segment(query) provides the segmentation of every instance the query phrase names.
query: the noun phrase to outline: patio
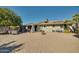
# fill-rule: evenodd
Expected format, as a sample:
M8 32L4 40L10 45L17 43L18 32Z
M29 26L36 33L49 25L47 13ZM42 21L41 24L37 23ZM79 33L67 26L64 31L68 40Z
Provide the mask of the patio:
M10 35L8 34L4 35L0 35L0 46L4 44L10 42L15 41L17 41L11 44L7 45L7 47L11 46L15 46L23 43L23 45L22 45L20 50L18 51L13 51L17 53L18 53L22 52L20 53L24 52L22 53L31 52L29 53L33 52L39 53L38 52L44 53L42 52L46 53L51 52L49 53L56 52L54 53L61 52L72 52L70 53L75 52L73 53L78 52L79 54L79 38L73 35L77 35L73 33L46 33L46 35L42 35L40 32L36 32L34 33L24 33L17 35ZM16 50L20 48L19 46L17 49L16 47Z

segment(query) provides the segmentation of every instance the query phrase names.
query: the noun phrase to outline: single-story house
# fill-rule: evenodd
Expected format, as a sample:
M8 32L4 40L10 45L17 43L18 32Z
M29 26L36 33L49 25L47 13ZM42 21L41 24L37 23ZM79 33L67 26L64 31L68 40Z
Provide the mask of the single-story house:
M69 25L73 25L72 24L71 22L59 21L43 21L43 22L31 24L28 24L27 26L30 30L31 32L35 32L43 30L43 31L48 32L64 32L64 29L68 27Z

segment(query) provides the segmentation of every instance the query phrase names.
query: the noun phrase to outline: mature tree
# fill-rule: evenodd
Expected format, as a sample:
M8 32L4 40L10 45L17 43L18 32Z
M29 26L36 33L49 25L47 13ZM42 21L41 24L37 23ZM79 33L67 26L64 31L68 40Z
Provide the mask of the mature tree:
M73 23L76 23L76 32L79 33L79 24L78 26L79 22L79 14L75 14L73 17Z
M20 17L21 16L17 16L16 13L15 13L11 10L7 8L0 8L0 25L3 25L7 26L5 25L13 26L17 26L22 25L22 21Z
M75 14L73 17L73 22L78 23L79 21L79 14Z

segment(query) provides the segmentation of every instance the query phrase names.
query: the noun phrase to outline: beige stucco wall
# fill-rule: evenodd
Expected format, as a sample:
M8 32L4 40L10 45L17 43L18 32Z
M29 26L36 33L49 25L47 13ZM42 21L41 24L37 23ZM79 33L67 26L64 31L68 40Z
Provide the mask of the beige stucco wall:
M64 28L60 26L53 26L55 27L51 26L44 26L46 27L42 26L41 25L40 30L42 30L46 32L51 32L56 31L54 32L59 31L64 31Z

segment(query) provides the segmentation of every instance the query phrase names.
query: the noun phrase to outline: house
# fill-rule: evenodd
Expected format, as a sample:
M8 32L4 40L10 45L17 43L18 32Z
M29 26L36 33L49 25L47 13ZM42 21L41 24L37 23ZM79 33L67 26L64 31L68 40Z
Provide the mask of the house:
M32 24L34 23L28 25L27 27L29 28L31 32L35 32L43 30L43 31L48 32L64 32L64 29L68 27L69 25L73 25L72 24L71 22L59 21L45 21L37 23Z

